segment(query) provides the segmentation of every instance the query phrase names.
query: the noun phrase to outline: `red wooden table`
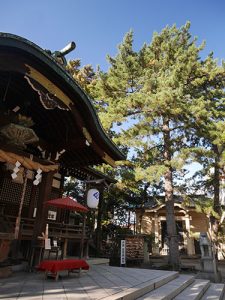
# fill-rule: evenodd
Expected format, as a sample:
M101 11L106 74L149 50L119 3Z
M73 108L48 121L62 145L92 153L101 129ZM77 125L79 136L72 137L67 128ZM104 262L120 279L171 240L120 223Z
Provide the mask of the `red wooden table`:
M37 269L41 271L45 271L46 278L50 272L50 275L55 277L56 281L58 278L58 272L60 271L67 270L68 272L68 274L77 270L80 272L82 270L89 270L89 266L85 260L81 259L68 259L64 260L46 260L41 262L37 268Z

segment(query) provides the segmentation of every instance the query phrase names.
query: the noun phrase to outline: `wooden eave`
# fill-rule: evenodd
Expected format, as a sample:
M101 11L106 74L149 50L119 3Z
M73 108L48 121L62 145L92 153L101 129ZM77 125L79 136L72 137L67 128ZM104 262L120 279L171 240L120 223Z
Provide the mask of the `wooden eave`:
M2 93L1 97L4 97L8 84L9 88L10 100L5 101L8 109L12 110L16 104L22 107L20 112L34 119L34 130L42 140L42 144L47 143L48 150L52 155L51 160L54 160L54 155L61 150L67 150L60 157L59 162L66 166L73 168L80 166L98 165L105 162L114 165L116 160L125 160L124 156L115 145L107 136L102 127L91 101L87 95L61 65L58 64L49 54L39 47L26 39L7 33L0 33L0 89ZM37 83L43 93L48 93L51 95L56 95L62 109L58 107L51 109L44 108L39 98L37 87L32 85ZM29 106L24 102L30 101Z
M73 170L71 170L71 174L70 175L78 179L86 181L93 181L93 184L95 180L103 180L107 185L114 184L118 181L117 180L91 167L76 167L78 168L73 168Z

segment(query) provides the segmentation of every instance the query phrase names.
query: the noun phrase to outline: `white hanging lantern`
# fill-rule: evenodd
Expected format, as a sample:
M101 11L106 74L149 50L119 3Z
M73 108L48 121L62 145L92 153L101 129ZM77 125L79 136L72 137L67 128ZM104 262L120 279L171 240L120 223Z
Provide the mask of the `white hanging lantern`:
M87 206L90 208L97 208L99 201L99 191L96 189L90 189L87 194Z

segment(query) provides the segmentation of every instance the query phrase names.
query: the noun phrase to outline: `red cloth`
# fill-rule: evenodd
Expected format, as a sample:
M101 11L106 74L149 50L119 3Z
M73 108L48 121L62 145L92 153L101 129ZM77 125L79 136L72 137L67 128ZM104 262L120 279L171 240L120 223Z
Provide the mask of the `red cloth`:
M67 259L65 260L50 260L42 261L38 267L37 268L38 270L45 271L49 271L53 273L55 273L59 271L66 270L80 269L81 268L85 270L89 270L89 266L85 260L79 259Z

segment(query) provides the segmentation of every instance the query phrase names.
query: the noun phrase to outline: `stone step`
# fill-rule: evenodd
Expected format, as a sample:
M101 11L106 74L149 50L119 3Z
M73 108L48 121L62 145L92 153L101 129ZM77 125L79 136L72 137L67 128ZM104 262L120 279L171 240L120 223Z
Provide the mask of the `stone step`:
M208 289L201 299L202 300L222 300L224 295L225 287L225 285L223 284L221 284L211 283Z
M133 287L109 296L103 298L101 299L108 300L122 300L120 299L127 300L134 300L138 299L143 295L149 292L159 288L162 286L175 279L179 276L178 272L171 271L171 272L166 271L165 274L160 276L156 278L143 283L137 285Z
M192 284L182 291L179 295L174 298L174 300L197 300L201 299L201 298L206 291L210 285L210 281L208 280L196 279Z
M180 276L164 285L148 293L141 297L137 298L139 300L168 300L173 299L179 294L187 287L191 284L192 284L194 280L194 276L186 275L180 275Z

